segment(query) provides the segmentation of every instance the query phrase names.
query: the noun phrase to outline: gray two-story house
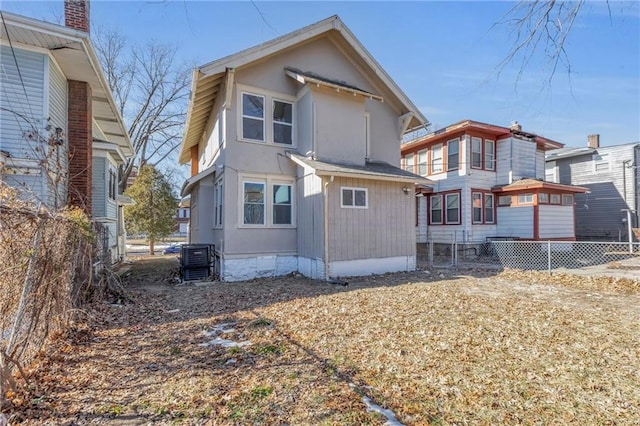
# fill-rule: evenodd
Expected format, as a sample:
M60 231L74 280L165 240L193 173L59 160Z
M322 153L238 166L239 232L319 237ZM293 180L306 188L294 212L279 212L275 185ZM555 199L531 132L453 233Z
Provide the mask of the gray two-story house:
M401 139L407 131L427 124L426 119L336 15L297 31L199 67L194 72L185 134L180 149L180 163L191 163L191 177L183 185L182 196L190 195L191 214L189 232L189 242L214 244L221 279L231 281L298 272L315 279L412 270L416 267L414 188L416 183L429 184L428 180L399 168Z
M640 207L640 142L609 146L600 146L600 137L596 134L589 136L587 146L552 150L546 154L546 180L559 183L579 185L588 188L588 192L576 195L576 234L579 239L585 240L628 241L629 235L629 218L633 229L640 227L638 220L638 211Z

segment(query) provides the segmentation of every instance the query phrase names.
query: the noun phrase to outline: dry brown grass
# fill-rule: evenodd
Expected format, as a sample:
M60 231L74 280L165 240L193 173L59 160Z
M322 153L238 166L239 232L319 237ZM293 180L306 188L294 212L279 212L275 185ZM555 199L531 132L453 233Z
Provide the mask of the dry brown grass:
M128 284L137 303L122 306L100 305L96 311L92 330L78 330L73 340L60 340L54 353L41 359L33 374L39 376L44 393L35 396L17 395L14 418L31 424L72 422L141 421L193 424L381 424L387 420L367 410L358 391L393 411L404 424L638 424L640 414L640 295L628 287L608 289L605 284L576 284L577 278L563 280L514 272L481 278L447 275L443 278L420 272L357 279L345 288L294 277L198 287L169 285L171 273L160 266L168 259L138 260L133 268L146 267L146 281ZM200 346L211 339L202 333L222 323L232 323L235 331L222 336L237 341L252 341L252 346L230 348ZM156 271L161 278L154 280L150 271Z

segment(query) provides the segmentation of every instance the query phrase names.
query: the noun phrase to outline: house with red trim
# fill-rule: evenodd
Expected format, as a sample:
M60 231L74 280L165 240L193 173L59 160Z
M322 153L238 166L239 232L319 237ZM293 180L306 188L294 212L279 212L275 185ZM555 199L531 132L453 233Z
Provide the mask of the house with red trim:
M483 243L492 238L509 238L531 240L575 240L574 194L587 192L587 188L544 181L546 151L564 146L560 143L536 134L525 132L516 121L509 128L469 120L465 120L402 144L401 151L403 169L427 178L435 183L432 188L418 189L416 195L416 224L417 242L451 243L455 241L472 246Z

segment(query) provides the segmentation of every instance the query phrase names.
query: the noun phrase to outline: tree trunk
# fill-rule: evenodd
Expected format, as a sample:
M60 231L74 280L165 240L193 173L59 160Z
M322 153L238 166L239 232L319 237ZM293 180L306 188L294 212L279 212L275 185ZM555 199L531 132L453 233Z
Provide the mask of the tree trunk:
M150 238L149 241L149 255L155 255L155 240L154 238Z

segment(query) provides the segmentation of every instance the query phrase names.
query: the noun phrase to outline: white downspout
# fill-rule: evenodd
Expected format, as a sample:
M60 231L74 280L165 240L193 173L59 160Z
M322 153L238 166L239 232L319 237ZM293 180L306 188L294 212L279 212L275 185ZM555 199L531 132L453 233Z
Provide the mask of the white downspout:
M329 182L333 182L335 176L330 176L329 180L323 177L324 195L324 255L325 277L325 281L329 281L329 217L328 219L329 211L329 207L328 202L329 198L328 189Z

